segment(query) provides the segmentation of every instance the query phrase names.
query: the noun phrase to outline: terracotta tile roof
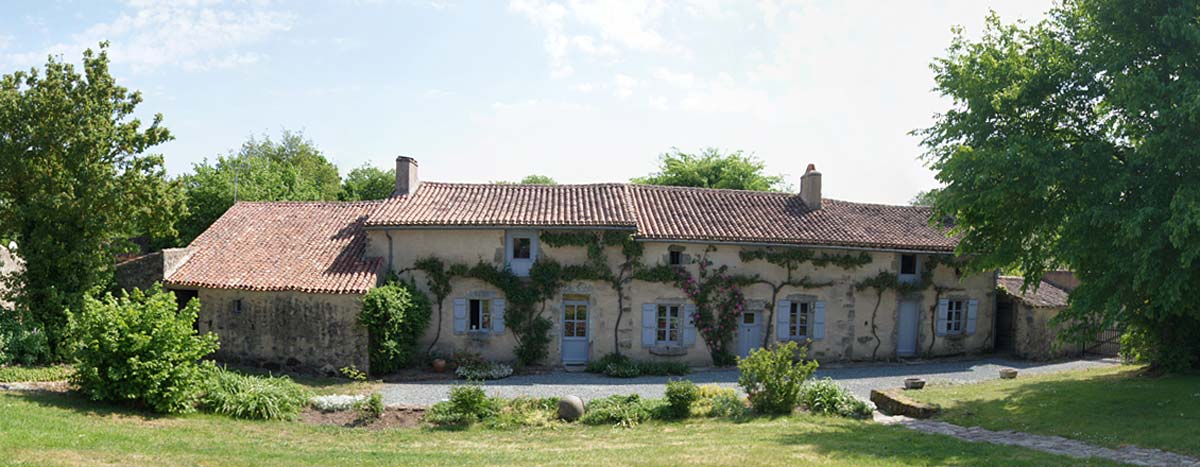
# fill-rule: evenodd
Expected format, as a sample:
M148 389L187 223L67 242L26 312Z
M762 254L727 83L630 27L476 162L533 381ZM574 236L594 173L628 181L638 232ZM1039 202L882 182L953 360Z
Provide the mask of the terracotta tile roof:
M1021 289L1024 278L1015 276L1000 276L997 281L998 286L1002 288L1010 295L1030 306L1039 307L1068 307L1068 292L1044 280L1035 285L1037 290L1030 289L1022 294Z
M381 203L377 202L241 202L232 207L189 246L196 252L165 281L169 285L186 287L219 288L267 291L297 291L315 293L364 293L376 284L383 260L379 258L364 258L366 239L363 225L369 213Z
M908 249L926 251L953 251L957 243L955 238L947 237L945 231L929 226L930 209L925 207L875 205L824 199L820 209L809 209L797 194L694 188L629 185L637 219L637 236L649 239L714 241L842 246L851 247Z
M367 220L367 226L587 226L633 227L635 220L628 203L625 186L620 184L556 185L516 185L422 182L413 194L387 199Z

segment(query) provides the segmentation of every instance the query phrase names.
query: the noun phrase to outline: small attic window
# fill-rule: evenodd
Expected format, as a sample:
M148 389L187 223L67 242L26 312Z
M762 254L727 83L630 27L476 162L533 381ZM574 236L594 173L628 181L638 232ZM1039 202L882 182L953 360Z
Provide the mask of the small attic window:
M668 262L670 266L683 266L683 255L682 251L669 251Z
M916 255L910 254L901 254L900 275L917 275L917 262Z
M241 313L243 310L243 303L242 299L235 299L232 304L232 309L233 313Z

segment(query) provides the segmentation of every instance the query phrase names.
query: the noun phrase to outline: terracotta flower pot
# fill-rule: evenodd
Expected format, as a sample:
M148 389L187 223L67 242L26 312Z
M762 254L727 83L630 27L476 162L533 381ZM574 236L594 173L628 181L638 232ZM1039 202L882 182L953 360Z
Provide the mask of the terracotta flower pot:
M432 367L434 371L438 373L442 373L446 370L447 362L443 359L438 358L432 361Z
M925 380L918 378L908 378L904 380L904 385L905 389L912 390L922 389L925 385Z

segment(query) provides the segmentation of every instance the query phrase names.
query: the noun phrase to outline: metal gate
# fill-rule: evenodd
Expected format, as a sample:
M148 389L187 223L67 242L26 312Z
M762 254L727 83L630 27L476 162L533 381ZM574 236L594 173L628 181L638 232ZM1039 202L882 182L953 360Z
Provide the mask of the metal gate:
M1113 327L1098 333L1094 339L1083 346L1083 353L1086 355L1094 355L1116 357L1120 350L1120 337L1124 331L1118 327Z

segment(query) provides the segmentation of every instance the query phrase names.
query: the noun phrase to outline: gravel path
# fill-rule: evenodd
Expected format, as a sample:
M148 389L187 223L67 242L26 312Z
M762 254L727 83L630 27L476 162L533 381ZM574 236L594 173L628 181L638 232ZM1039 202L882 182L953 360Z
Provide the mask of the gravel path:
M860 397L866 399L871 389L900 387L904 378L923 377L931 384L941 382L966 383L998 378L998 369L1007 367L1019 369L1023 374L1047 373L1068 370L1108 366L1116 364L1115 360L1081 360L1053 363L1041 363L999 358L965 360L943 360L912 363L862 364L821 367L815 377L831 377ZM628 379L618 379L587 373L552 372L547 374L516 376L486 383L487 393L508 398L519 396L549 397L572 394L588 400L615 394L638 394L644 397L662 397L668 377L643 377ZM381 390L385 404L430 405L448 397L449 388L462 382L452 381L425 381L402 383L386 383ZM689 374L686 378L699 384L714 384L727 387L736 387L738 373L736 369L702 370Z

